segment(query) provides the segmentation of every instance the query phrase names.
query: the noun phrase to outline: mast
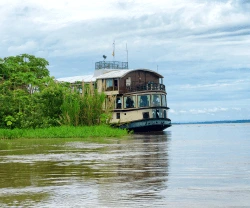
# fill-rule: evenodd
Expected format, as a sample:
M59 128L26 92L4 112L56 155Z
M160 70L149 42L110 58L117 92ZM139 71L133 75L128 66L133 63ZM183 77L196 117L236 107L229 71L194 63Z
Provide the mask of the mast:
M112 54L113 58L113 62L115 59L115 41L114 39L113 46L113 52Z
M128 53L127 42L126 44L126 48L127 60L127 64L128 62ZM129 68L129 67L128 66L128 68Z

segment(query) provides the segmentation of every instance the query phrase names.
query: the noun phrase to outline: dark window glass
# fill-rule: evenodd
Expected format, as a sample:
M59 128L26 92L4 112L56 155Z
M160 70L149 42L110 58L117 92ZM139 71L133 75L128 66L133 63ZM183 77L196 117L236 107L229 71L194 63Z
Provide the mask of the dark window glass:
M143 112L143 119L145 119L149 118L149 112Z
M116 118L119 119L120 119L120 113L116 113Z

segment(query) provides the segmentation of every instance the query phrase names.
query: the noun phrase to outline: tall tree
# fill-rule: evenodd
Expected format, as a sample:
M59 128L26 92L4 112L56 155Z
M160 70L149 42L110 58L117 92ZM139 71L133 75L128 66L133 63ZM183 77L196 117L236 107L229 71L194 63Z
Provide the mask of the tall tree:
M9 80L11 84L10 88L14 90L18 89L22 89L27 91L30 94L34 92L42 83L38 82L44 78L49 76L49 71L47 68L48 64L49 65L48 61L43 58L39 58L32 55L24 54L22 54L17 56L12 56L4 58L4 61L2 65L1 63L0 73L2 73L3 77L3 79L8 80Z
M37 113L40 108L40 104L37 100L37 96L35 94L47 84L46 82L49 77L49 71L46 67L50 64L46 60L42 58L38 58L32 55L24 54L16 56L11 56L0 60L0 126L4 126L6 123L6 118L10 119L14 124L14 122L19 123L16 121L22 117L23 121L28 120L27 116L34 120L34 115L39 119L42 115ZM19 121L20 125L22 123Z

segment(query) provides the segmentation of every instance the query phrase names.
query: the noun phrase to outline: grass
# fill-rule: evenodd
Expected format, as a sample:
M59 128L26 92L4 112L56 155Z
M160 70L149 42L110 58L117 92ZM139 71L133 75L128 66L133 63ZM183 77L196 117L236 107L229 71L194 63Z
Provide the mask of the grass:
M0 129L0 139L12 139L27 138L37 139L64 138L84 138L89 140L89 138L96 138L111 137L120 138L120 137L128 135L128 132L125 130L110 127L106 125L99 125L97 126L87 126L79 127L67 126L53 127L41 129L11 129L13 130L7 129Z
M130 134L125 130L120 129L111 127L106 125L102 125L98 126L92 126L76 127L70 126L52 127L44 129L0 129L0 150L12 150L17 149L23 146L26 147L35 148L43 146L58 145L64 144L68 142L74 142L79 141L95 143L111 143L119 138L128 138L123 136L126 136Z

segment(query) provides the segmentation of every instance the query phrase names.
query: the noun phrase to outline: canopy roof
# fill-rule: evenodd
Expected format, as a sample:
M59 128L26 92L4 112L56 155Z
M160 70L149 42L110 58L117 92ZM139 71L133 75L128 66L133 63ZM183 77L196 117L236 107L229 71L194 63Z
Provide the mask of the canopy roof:
M163 78L163 76L154 71L147 69L128 69L122 70L118 69L116 70L112 70L98 76L91 75L77 76L61 78L57 79L58 81L67 82L73 83L79 81L90 82L94 82L99 79L120 78L121 78L128 74L128 73L136 71L145 71L150 72L154 74L160 78Z
M85 75L81 76L77 76L67 77L57 79L57 81L61 82L65 82L74 83L79 81L80 82L84 81L85 82L95 82L96 80L96 78L92 75Z

